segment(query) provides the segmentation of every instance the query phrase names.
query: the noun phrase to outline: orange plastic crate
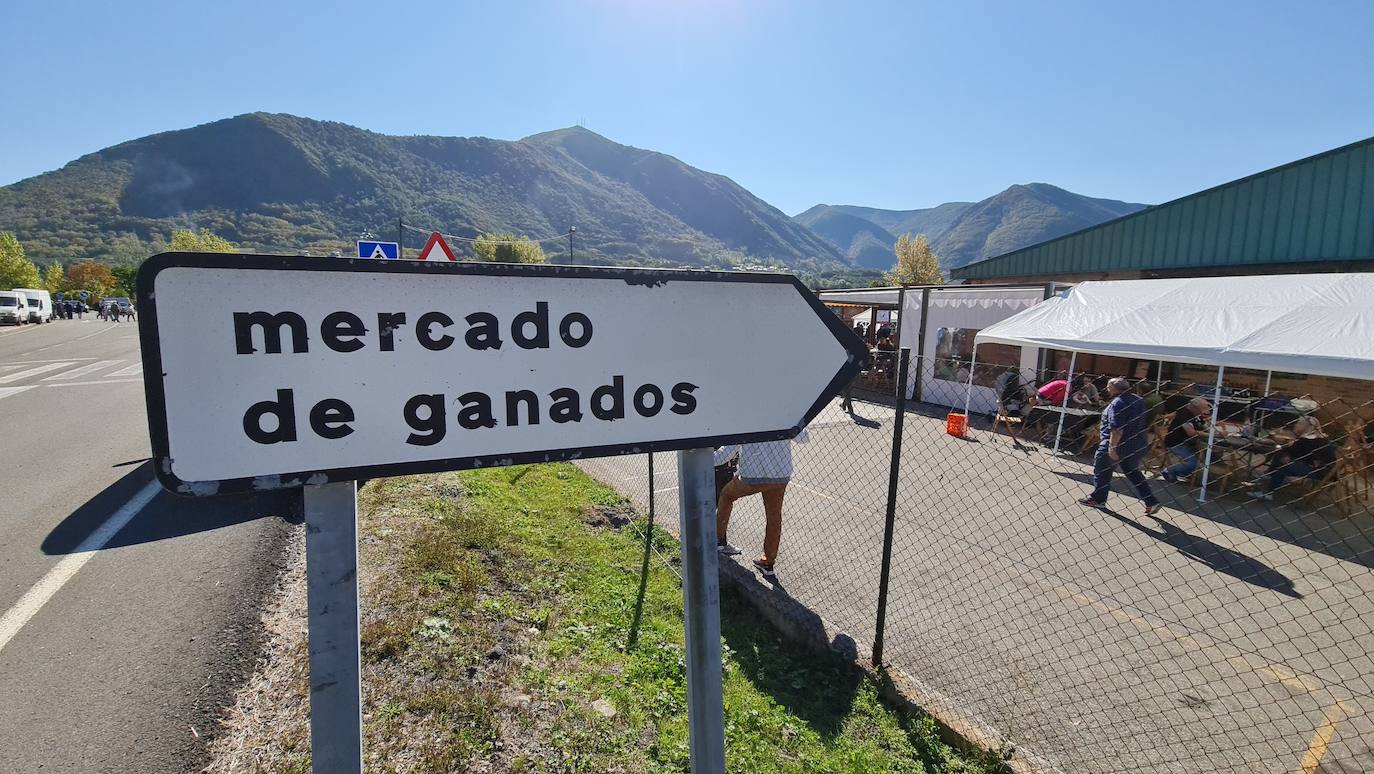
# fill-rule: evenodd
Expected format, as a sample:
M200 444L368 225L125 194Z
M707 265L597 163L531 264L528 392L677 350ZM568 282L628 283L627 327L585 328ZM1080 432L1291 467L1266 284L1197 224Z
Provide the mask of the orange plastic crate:
M947 415L947 421L946 430L949 435L960 437L965 435L967 427L967 418L965 414L961 413L952 412Z

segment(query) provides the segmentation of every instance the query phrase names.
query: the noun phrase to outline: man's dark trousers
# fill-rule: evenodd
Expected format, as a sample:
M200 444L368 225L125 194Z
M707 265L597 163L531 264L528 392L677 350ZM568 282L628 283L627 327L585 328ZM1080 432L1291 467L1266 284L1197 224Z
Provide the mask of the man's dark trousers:
M1098 446L1094 460L1094 478L1095 488L1091 495L1094 500L1105 503L1110 491L1110 484L1114 469L1119 468L1135 489L1139 497L1148 505L1154 505L1158 502L1140 468L1145 455L1145 451L1139 451L1130 455L1123 454L1118 461L1111 460L1108 452L1109 444L1105 441Z

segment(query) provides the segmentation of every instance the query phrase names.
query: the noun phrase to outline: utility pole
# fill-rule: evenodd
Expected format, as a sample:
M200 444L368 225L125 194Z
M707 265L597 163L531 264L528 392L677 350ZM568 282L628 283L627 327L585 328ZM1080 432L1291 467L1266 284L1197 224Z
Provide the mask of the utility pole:
M569 245L569 254L568 260L569 264L573 264L573 239L576 232L576 227L571 225L568 233Z
M403 232L403 216L398 216L397 233L397 259L403 259Z

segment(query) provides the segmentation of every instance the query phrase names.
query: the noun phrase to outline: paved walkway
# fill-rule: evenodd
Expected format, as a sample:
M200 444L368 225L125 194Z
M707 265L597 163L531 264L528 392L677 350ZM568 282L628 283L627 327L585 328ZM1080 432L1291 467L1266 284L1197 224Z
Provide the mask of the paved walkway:
M897 506L886 657L963 715L995 728L1043 768L1077 772L1374 772L1374 515L1339 516L1249 505L1231 496L1200 507L1180 485L1160 489L1168 509L1154 520L1134 497L1115 494L1108 513L1077 506L1090 466L1036 449L1018 450L1004 437L976 431L974 442L945 436L943 417L907 414ZM788 491L779 580L788 592L862 641L872 643L891 439L892 408L860 401L853 419L832 406L812 423L809 443L794 446L797 474ZM582 467L647 507L647 459L641 456L583 461ZM738 503L729 536L749 561L762 543L762 513L758 497ZM677 531L675 456L656 457L657 523Z

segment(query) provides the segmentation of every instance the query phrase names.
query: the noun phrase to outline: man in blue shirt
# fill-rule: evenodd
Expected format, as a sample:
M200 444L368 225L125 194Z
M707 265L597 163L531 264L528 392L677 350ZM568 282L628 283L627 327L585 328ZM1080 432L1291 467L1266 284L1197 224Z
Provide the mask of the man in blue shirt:
M1094 476L1095 488L1089 496L1080 500L1081 504L1096 508L1104 508L1108 497L1113 470L1119 468L1145 503L1147 515L1156 513L1162 508L1139 468L1147 452L1148 415L1144 400L1132 392L1130 384L1125 378L1117 377L1108 382L1108 392L1113 397L1103 413L1100 425L1101 441L1094 458Z

